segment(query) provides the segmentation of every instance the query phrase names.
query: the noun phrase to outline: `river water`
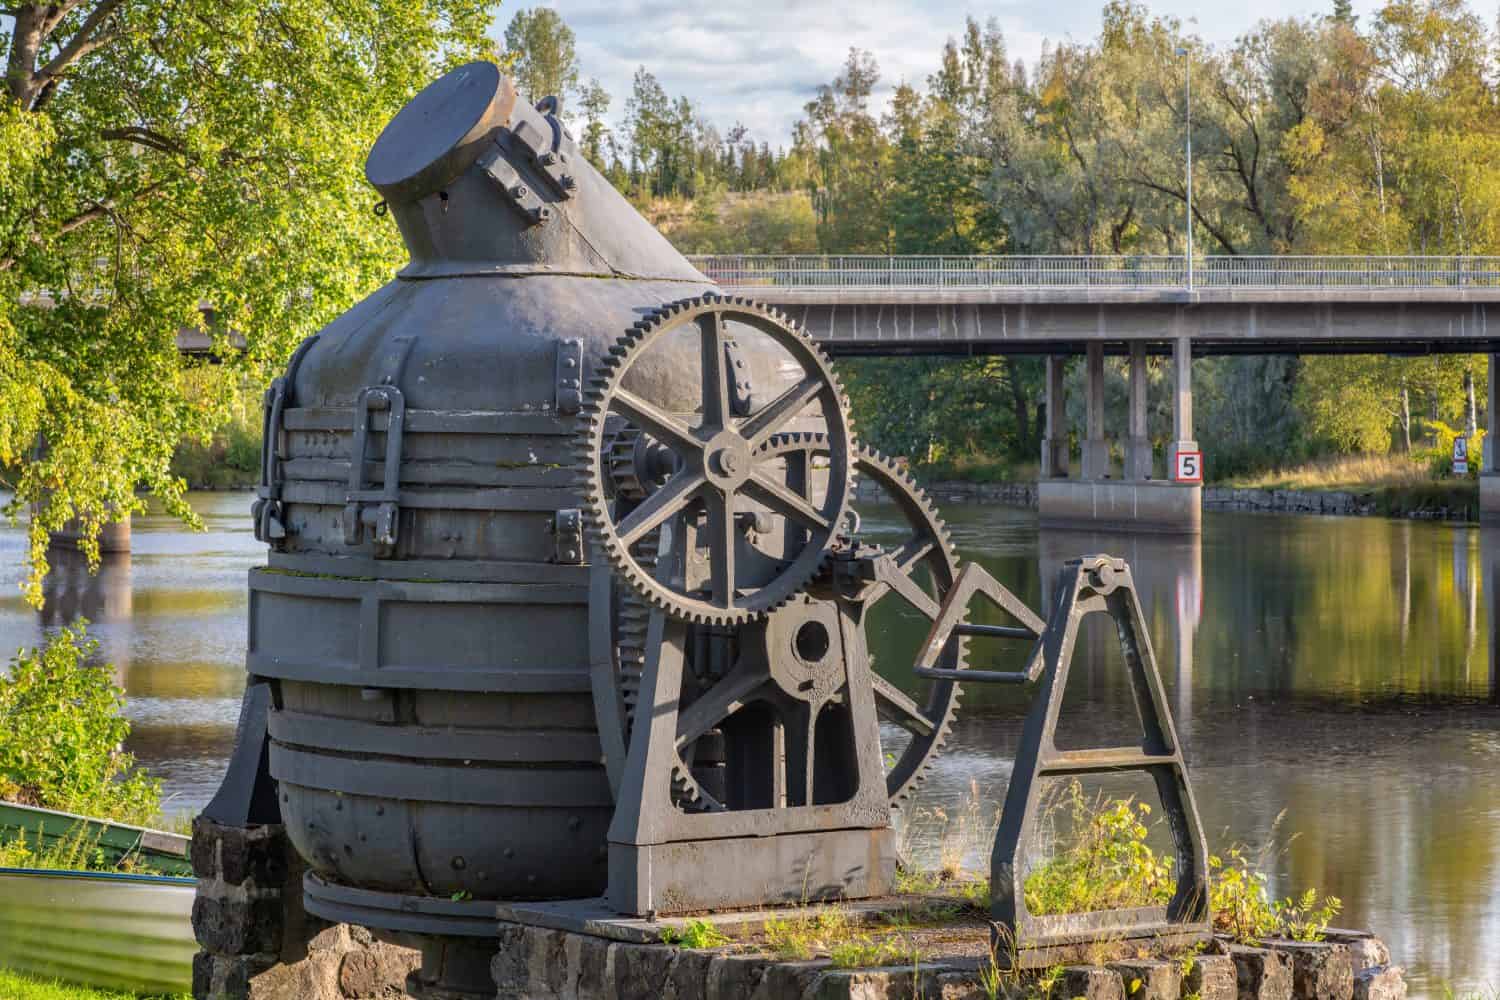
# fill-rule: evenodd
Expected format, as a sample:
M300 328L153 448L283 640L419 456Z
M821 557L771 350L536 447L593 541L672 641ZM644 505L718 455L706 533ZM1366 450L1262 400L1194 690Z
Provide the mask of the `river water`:
M1500 690L1492 648L1500 533L1464 526L1363 519L1207 514L1201 541L1040 531L1032 512L954 504L944 510L961 556L978 561L1034 608L1065 558L1105 551L1130 560L1212 849L1237 841L1264 852L1279 896L1312 885L1344 900L1339 925L1371 928L1384 936L1408 969L1415 996L1500 986ZM42 613L26 606L15 587L24 548L21 528L0 527L0 563L8 580L0 606L0 653L36 643L44 631L83 615L129 695L130 749L163 780L172 811L192 812L213 794L231 744L242 682L247 570L264 558L249 529L247 493L203 493L190 498L208 530L192 534L162 516L135 519L133 553L111 559L96 578L60 553ZM907 812L915 818L910 848L928 859L939 853L937 832L977 813L982 833L1002 800L1026 692L970 686L952 738ZM1060 744L1066 747L1113 731L1108 743L1129 742L1134 718L1125 676L1107 621L1087 627L1068 688ZM909 619L871 638L880 671L898 683L924 626ZM1014 664L1020 653L973 644L975 665ZM866 528L880 532L890 511L866 510ZM988 845L979 837L965 860L982 868Z

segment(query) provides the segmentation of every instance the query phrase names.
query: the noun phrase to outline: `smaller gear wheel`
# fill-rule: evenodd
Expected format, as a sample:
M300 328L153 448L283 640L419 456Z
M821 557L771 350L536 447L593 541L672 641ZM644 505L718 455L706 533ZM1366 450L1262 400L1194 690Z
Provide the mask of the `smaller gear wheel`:
M708 625L738 625L761 617L786 601L813 576L835 540L847 505L851 440L846 398L828 360L807 335L776 311L746 299L706 295L669 304L635 325L611 348L585 394L578 444L585 515L597 546L629 586L656 607L681 620ZM625 387L626 377L639 359L668 333L695 327L700 338L699 383L702 405L695 424ZM735 414L739 385L726 351L729 323L771 339L801 371L797 381L759 409L740 418ZM797 419L814 410L827 430L829 469L823 499L814 501L763 468L762 445ZM694 523L698 544L708 552L700 574L681 580L659 580L643 567L639 546L678 516ZM802 537L801 549L767 570L768 561L745 551L743 528L766 514ZM628 439L632 467L626 471ZM662 482L655 473L669 469Z
M936 617L942 599L958 578L958 560L945 526L927 496L904 469L874 449L858 444L854 452L855 475L876 483L899 512L909 533L899 546L872 545L852 532L840 538L837 558L851 560L885 557L891 570L908 576L924 573L936 594L930 606L916 609L930 619ZM870 672L879 716L909 734L909 739L887 769L887 791L892 805L899 807L925 779L927 770L946 744L961 698L961 687L953 681L914 681L912 687L923 690L915 698L875 672L873 661ZM790 433L773 436L763 452L809 468L816 459L828 454L828 443L818 434ZM861 583L853 597L864 604L863 622L868 630L871 610L894 591L879 582ZM965 650L961 639L944 655L944 666L957 670L964 665Z

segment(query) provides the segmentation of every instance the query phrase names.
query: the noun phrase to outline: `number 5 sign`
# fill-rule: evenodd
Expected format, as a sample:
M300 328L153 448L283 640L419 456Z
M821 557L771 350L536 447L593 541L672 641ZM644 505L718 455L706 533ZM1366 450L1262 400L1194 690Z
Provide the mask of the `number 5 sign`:
M1174 472L1174 481L1184 483L1202 483L1202 453L1197 451L1177 451L1176 456L1176 462Z

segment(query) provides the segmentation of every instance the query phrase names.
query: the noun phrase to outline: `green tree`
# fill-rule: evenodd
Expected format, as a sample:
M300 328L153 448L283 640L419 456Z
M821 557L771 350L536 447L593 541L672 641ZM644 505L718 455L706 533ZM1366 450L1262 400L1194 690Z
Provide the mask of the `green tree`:
M534 102L548 96L555 96L564 102L577 91L580 74L576 54L574 33L554 9L545 6L517 11L504 32L505 54L518 90L524 97Z
M0 468L14 494L6 513L14 517L32 505L29 597L39 601L47 535L75 515L89 528L141 506L135 490L142 485L180 516L190 516L167 464L184 435L204 439L226 414L235 386L282 364L294 345L387 276L400 255L390 226L370 214L374 198L360 175L362 156L391 114L441 69L485 50L484 32L496 6L489 0L284 0L273 9L249 0L190 5L168 0L74 0L54 4L14 3L0 13L0 31L8 40L0 107ZM182 358L174 340L183 327L208 330L224 363L205 371L208 390L188 396L186 372L206 366Z
M820 246L827 253L884 253L891 249L887 209L892 146L870 108L871 95L880 78L878 64L870 53L851 48L842 72L831 84L820 87L816 98L805 106L806 117L796 125L795 139L812 171L807 183L818 215Z
M582 132L582 144L585 155L596 168L602 171L606 169L605 147L610 138L610 132L604 120L611 102L611 97L596 78L591 78L581 91L579 103L583 113L584 125Z

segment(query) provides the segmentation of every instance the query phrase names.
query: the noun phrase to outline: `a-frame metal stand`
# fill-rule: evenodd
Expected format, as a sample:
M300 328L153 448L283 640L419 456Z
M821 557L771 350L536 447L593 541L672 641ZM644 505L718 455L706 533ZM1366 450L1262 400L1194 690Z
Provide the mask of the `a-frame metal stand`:
M1101 949L1128 954L1142 947L1179 948L1211 938L1206 848L1185 765L1129 568L1124 561L1106 556L1089 556L1068 562L1060 573L1052 615L1039 636L1016 608L1023 606L977 564L969 563L933 626L916 669L919 675L1007 683L1040 682L1024 726L991 860L991 913L995 928L996 961L1028 969L1096 957ZM1025 904L1022 853L1035 831L1043 778L1140 771L1153 778L1175 844L1177 889L1167 905L1068 914L1034 915ZM1139 746L1065 751L1056 748L1054 737L1080 623L1090 613L1107 613L1116 626L1143 735ZM934 665L945 646L963 634L1036 639L1026 671L937 670ZM970 600L979 593L1018 618L1021 627L963 624Z

